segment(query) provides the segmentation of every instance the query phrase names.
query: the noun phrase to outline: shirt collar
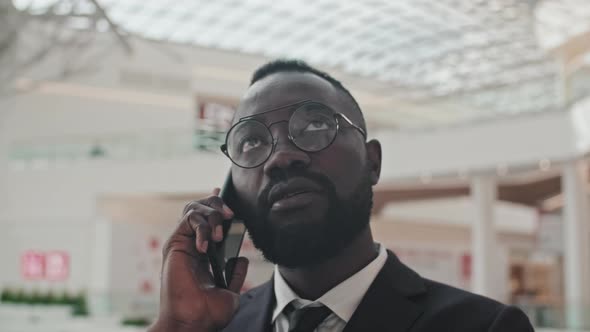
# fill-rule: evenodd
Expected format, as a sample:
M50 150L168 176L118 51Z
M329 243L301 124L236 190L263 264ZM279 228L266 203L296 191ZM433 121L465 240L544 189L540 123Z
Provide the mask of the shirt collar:
M290 287L281 275L277 266L275 266L274 277L275 309L274 307L272 318L273 323L289 303L295 301L297 307L313 306L318 304L322 304L329 308L341 319L348 322L364 296L366 292L384 265L387 259L387 253L385 247L379 244L379 253L377 257L361 270L339 284L327 292L315 301L311 301L300 298Z

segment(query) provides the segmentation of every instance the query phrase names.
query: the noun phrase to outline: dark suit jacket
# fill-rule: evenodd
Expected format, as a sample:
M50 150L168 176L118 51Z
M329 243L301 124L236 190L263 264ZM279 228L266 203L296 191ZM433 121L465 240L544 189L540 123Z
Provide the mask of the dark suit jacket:
M367 292L343 332L361 331L365 332L369 331L454 332L480 331L495 332L525 332L534 331L526 315L515 307L507 306L493 300L423 278L399 261L393 253L388 250L388 259ZM272 331L270 323L274 297L272 280L243 294L240 299L240 307L230 324L222 331L229 332L240 332L244 331L267 332Z

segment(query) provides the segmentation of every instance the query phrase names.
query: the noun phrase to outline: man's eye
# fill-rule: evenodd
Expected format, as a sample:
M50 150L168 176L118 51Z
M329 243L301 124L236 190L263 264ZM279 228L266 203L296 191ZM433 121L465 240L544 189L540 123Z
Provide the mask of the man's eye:
M243 140L241 144L241 151L244 152L248 152L248 151L256 148L261 146L263 143L261 139L257 137L248 137Z
M329 124L324 121L320 120L314 120L316 121L311 121L304 129L304 131L308 132L311 131L328 130L329 128Z

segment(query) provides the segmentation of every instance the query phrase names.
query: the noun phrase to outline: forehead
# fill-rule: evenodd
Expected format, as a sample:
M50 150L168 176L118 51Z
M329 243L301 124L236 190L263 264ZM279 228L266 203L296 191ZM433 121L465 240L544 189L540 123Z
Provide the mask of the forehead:
M235 119L236 120L243 117L255 115L269 110L274 109L306 100L311 100L322 103L334 109L344 113L350 108L342 94L327 81L313 74L308 73L286 72L283 72L270 75L257 82L250 87L242 99L238 108Z

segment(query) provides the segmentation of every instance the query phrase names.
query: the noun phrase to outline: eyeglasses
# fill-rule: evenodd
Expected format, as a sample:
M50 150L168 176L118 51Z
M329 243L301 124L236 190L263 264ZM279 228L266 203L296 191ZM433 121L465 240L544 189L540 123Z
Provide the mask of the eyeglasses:
M276 147L278 139L272 136L270 127L275 124L283 122L288 122L288 139L299 149L306 152L319 152L329 147L334 141L340 128L340 119L342 119L352 127L357 130L366 138L366 132L342 113L336 112L324 104L307 100L254 115L242 118L230 128L226 136L225 144L221 145L221 151L236 165L243 168L255 168L263 164L269 159ZM278 121L267 125L254 118L265 114L294 106L298 106L288 120Z

